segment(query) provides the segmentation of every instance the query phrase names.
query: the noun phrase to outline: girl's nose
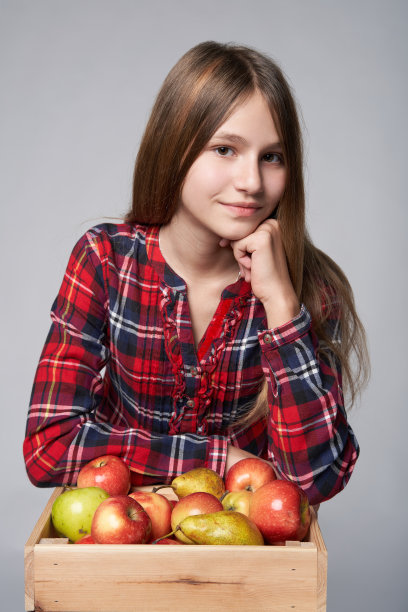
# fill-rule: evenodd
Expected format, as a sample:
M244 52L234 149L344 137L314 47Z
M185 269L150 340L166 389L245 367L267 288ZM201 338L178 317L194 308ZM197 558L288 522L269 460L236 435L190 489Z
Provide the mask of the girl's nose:
M258 160L253 160L243 159L241 163L237 165L235 177L235 186L237 190L246 192L252 194L259 193L262 189L262 178Z

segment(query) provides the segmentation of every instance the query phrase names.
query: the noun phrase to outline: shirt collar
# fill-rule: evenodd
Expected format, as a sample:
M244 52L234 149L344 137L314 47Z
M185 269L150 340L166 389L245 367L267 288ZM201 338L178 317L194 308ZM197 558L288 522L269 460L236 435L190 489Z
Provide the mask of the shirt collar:
M154 225L147 228L146 237L146 246L147 256L152 266L155 270L161 280L168 286L179 291L186 291L186 285L184 281L166 262L161 252L159 242L159 235L160 225Z

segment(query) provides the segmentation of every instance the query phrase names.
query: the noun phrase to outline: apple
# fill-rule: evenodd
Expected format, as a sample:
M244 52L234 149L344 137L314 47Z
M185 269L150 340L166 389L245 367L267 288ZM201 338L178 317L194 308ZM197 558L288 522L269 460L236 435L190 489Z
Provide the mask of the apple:
M221 500L224 510L240 512L248 517L249 515L249 510L250 500L253 494L251 491L244 489L239 491L228 492Z
M75 542L75 544L95 544L95 542L90 534L84 536Z
M153 542L153 544L168 545L183 545L183 543L182 542L172 538L164 538L157 541L158 542Z
M202 514L207 514L215 512L222 511L223 507L221 502L218 498L211 494L206 492L196 492L188 495L179 500L175 505L172 511L171 518L171 528L175 533L176 538L182 542L188 544L193 544L193 541L176 529L182 520L188 516Z
M129 492L130 486L130 470L128 466L120 457L112 455L104 455L91 461L81 468L77 480L77 487L80 488L92 486L97 486L102 488L108 492L111 496L125 495Z
M148 542L151 536L151 532L152 526L150 518L141 505L135 500L126 495L111 497L102 502L95 513L92 523L91 534L96 543L103 544L143 544Z
M171 531L171 522L172 506L169 500L164 496L158 493L141 491L134 491L128 495L139 502L151 519L152 527L152 531L151 540L155 540L162 537Z
M73 542L75 542L84 536L91 533L91 526L93 517L96 510L103 501L109 498L109 494L101 488L97 487L87 487L79 489L68 489L56 498L53 504L51 513L53 525L58 532Z
M246 489L253 492L263 485L276 479L275 471L271 465L262 459L254 457L248 457L237 462L229 469L225 478L225 485L228 492L238 491Z
M249 518L257 525L267 543L282 542L288 540L303 540L307 533L311 519L309 503L306 494L298 485L291 481L281 480L275 480L262 486L253 493L250 501Z

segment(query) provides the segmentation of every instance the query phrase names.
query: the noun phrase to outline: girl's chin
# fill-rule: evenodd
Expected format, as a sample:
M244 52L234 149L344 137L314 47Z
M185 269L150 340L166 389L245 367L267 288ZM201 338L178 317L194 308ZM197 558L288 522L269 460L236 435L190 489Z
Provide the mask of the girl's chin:
M241 240L245 238L254 232L257 226L253 227L255 228L247 228L246 231L242 230L238 231L234 231L224 232L220 239L222 239L226 240L230 242L233 242Z

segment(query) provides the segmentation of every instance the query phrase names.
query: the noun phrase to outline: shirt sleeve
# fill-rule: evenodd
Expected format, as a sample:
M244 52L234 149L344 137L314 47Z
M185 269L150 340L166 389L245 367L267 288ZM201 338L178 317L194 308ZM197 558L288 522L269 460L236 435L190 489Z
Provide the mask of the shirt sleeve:
M264 331L259 334L262 356L262 367L268 383L269 417L267 422L268 442L268 457L273 463L280 477L296 482L306 492L311 503L316 504L329 499L344 488L350 478L359 454L359 445L348 422L343 400L340 369L334 358L328 358L319 348L319 341L312 328L310 315L303 304L299 316L278 328ZM339 335L339 320L333 319L328 321L335 342Z
M23 451L28 477L35 486L44 487L75 483L79 471L84 464L96 457L111 454L121 456L132 470L134 484L147 484L151 482L170 482L174 476L199 466L209 467L222 475L225 465L227 449L227 439L221 436L202 436L192 433L177 435L162 435L124 425L118 415L118 423L97 421L94 411L103 399L104 384L102 370L110 358L109 344L107 340L109 309L103 269L107 264L102 241L93 232L89 232L78 241L71 255L60 290L51 310L52 324L43 349L35 376L28 413Z

